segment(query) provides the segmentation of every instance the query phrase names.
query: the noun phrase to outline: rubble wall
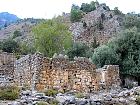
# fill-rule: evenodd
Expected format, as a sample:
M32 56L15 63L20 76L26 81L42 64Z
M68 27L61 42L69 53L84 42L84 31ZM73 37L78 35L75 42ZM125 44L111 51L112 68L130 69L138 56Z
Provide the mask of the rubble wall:
M14 55L13 54L4 52L0 52L0 87L2 85L6 85L10 84L14 82L14 62L16 59Z
M51 58L48 58L44 57L40 54L33 54L35 55L26 56L26 57L16 61L19 63L16 63L16 73L17 81L18 85L23 86L25 85L23 84L27 84L32 87L33 87L38 90L44 90L45 88L49 89L56 88L59 90L64 90L62 91L69 90L74 90L88 92L97 91L101 89L102 83L105 84L105 88L109 88L114 85L119 85L119 70L118 66L110 65L108 65L102 68L98 69L96 69L96 67L89 59L81 57L79 58L77 58L73 61L68 61L70 60L66 57L62 55L49 59Z

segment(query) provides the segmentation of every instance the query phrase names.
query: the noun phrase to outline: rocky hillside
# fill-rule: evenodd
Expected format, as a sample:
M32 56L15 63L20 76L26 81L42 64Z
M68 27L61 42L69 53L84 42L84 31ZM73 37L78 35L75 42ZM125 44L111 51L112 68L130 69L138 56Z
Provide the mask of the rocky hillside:
M100 44L106 43L111 37L118 35L116 34L121 31L122 27L123 15L121 13L119 14L114 11L116 10L110 10L110 8L104 4L99 4L96 8L96 10L90 12L84 15L80 22L72 23L70 30L72 31L73 35L74 41L76 41L89 44L93 42L95 38Z
M21 34L21 35L14 38L14 40L19 41L31 42L31 41L33 38L32 27L39 23L41 20L42 19L35 19L29 18L27 19L19 20L15 23L13 23L6 27L1 29L0 32L0 41L1 41L10 37L13 37L15 31L19 31Z
M98 4L95 10L87 13L83 13L85 14L81 20L80 22L71 23L70 20L70 13L63 13L62 16L56 18L60 21L66 24L70 27L70 31L72 32L74 42L80 42L85 43L89 45L96 39L100 44L104 44L105 43L111 38L115 36L121 31L122 28L123 16L124 18L123 14L119 13L121 14L116 13L115 10L110 10L110 8L104 4ZM32 39L29 37L32 37L32 33L31 31L32 27L36 25L40 20L41 19L25 19L23 20L19 20L19 21L8 26L0 30L0 40L6 39L13 35L14 31L19 30L21 33L23 35L17 38L16 39L27 41L28 39Z

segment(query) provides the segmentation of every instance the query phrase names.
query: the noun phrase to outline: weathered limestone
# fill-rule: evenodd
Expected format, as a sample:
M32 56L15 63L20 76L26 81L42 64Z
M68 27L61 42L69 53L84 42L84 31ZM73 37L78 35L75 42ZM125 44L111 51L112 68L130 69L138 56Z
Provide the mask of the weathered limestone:
M119 70L119 69L118 65L106 65L102 68L100 68L96 70L97 74L97 80L99 84L99 88L101 89L105 89L118 88L116 87L120 86Z
M78 60L71 62L67 59L63 58L54 58L50 61L51 60L47 59L48 62L45 62L44 66L49 65L51 65L43 68L45 69L42 70L40 75L42 79L37 84L38 89L43 87L50 88L66 89L70 90L72 89L82 91L86 91L90 88L94 88L93 85L95 85L94 81L92 80L95 80L96 73L95 72L95 65L90 62L86 59L85 58L81 58Z
M10 84L14 82L14 64L15 58L13 54L8 53L4 52L0 52L0 86L1 86L5 85L3 86Z
M120 15L116 15L113 10L110 10L108 6L105 5L107 4L101 4L97 6L96 10L90 12L84 15L80 22L76 22L71 24L70 31L71 31L73 35L73 39L75 42L79 42L84 43L88 45L89 45L94 41L95 37L97 42L98 41L101 44L107 43L109 39L115 36L121 31L122 27L123 16Z
M105 89L109 89L113 87L116 87L120 85L119 73L119 69L118 66L114 65L106 65L102 68L98 69L96 69L96 65L92 64L91 60L83 57L75 57L75 61L69 61L68 57L61 54L57 55L56 53L53 57L54 58L49 58L43 57L43 55L39 53L37 53L33 55L27 55L17 60L15 58L12 54L4 53L0 53L0 85L13 84L23 87L26 86L31 87L32 90L42 90L46 88L50 89L55 88L65 91L66 90L75 90L85 92L91 92L100 90Z
M60 90L74 90L87 92L91 92L99 90L104 86L105 89L108 89L115 85L119 85L119 70L118 66L109 65L104 67L105 68L97 69L96 71L96 67L89 59L81 57L75 58L75 61L69 61L68 57L61 54L59 55L55 54L55 55L52 59L44 57L40 54L38 53L33 55L28 55L16 61L15 76L16 83L20 86L28 85L32 87L32 89L42 90L46 88L50 89L52 88L56 88Z
M15 79L15 83L19 85L19 86L23 86L26 85L32 87L32 88L36 86L34 86L36 78L38 78L39 73L42 68L42 63L43 65L42 61L42 57L44 57L38 53L39 54L30 55L26 55L26 56L21 58L17 60L16 59L15 66L15 70L14 74L15 78L13 79Z

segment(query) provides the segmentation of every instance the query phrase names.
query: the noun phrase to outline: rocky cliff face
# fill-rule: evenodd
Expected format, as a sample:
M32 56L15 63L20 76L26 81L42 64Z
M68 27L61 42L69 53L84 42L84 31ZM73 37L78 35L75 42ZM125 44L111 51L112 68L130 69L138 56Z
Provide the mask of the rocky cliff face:
M116 15L114 11L109 9L109 7L104 4L99 4L101 5L97 6L96 10L93 11L86 14L85 15L81 20L82 21L71 24L70 29L72 32L74 41L82 42L83 43L90 44L96 38L97 41L101 44L105 43L112 37L116 36L119 31L120 33L122 26L123 16L121 15Z

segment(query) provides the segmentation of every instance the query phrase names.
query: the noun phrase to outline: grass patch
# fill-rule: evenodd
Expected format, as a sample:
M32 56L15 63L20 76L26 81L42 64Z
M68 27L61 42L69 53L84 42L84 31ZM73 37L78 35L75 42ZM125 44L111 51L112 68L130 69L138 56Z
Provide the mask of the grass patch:
M19 92L20 94L19 89L20 88L13 86L9 86L7 87L0 87L0 100L14 100L18 98L19 96Z
M84 98L85 97L84 94L80 93L76 93L75 96L78 98Z
M58 92L56 89L47 89L49 90L45 90L44 92L46 96L54 96L59 93Z

